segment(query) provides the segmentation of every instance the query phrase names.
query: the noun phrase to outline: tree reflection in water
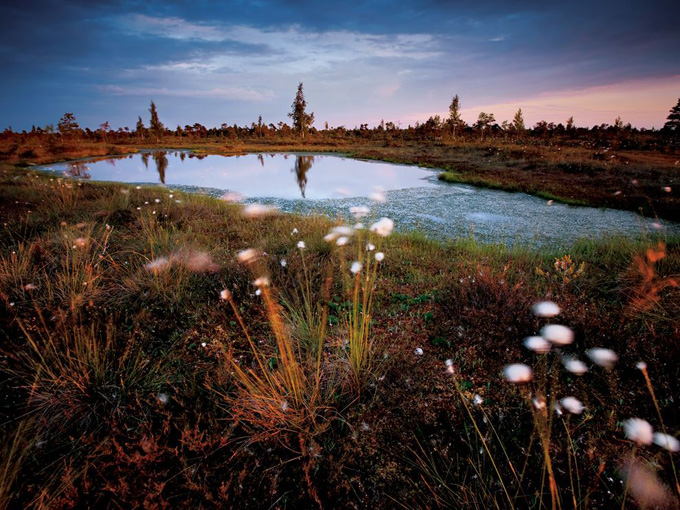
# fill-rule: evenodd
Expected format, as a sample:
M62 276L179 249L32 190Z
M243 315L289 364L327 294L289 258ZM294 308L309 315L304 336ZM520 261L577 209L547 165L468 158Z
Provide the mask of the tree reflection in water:
M77 161L68 163L67 174L71 177L76 177L88 179L91 177L89 173L89 168L86 162L81 161Z
M150 154L145 152L146 153L142 153L141 157L142 161L145 166L146 169L148 169L149 158Z
M293 171L296 175L296 179L301 192L303 198L306 198L305 193L307 182L308 182L307 173L311 168L313 166L315 157L313 156L307 156L297 155L296 158L295 165Z
M168 166L168 160L166 156L166 152L162 151L158 151L153 153L153 158L156 164L157 169L161 183L165 185L165 173Z

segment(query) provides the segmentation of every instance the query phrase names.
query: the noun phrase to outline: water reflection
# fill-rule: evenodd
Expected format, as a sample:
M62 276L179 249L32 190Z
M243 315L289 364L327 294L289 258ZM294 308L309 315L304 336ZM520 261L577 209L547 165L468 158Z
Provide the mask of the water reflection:
M292 171L295 173L296 177L297 183L299 187L303 198L306 198L305 193L306 188L308 181L307 173L311 168L313 166L315 157L306 155L308 156L297 155L296 158L295 165Z
M141 154L141 158L144 165L147 170L148 168L148 166L150 154L145 152Z
M91 177L89 173L89 167L86 162L80 161L73 162L69 162L66 170L66 174L71 177L76 177L88 179Z
M162 151L158 151L153 153L153 158L156 164L157 171L159 175L160 182L165 185L165 178L166 170L168 166L168 160L166 156L166 152Z

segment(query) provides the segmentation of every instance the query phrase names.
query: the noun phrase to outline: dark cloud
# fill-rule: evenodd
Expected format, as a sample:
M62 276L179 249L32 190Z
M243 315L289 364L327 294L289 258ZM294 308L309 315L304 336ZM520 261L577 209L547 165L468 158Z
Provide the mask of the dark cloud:
M680 7L677 1L581 1L548 3L535 0L470 2L439 0L380 0L356 2L320 2L316 0L149 1L32 0L0 4L0 64L5 71L1 85L0 108L8 122L18 126L58 121L58 112L80 109L95 118L110 113L123 116L120 109L137 107L138 100L108 94L112 90L150 90L175 87L199 92L175 111L181 116L190 102L195 116L214 118L208 95L199 91L219 88L222 82L236 90L252 89L265 97L273 97L271 104L261 106L268 116L284 118L290 102L284 89L301 79L332 91L337 97L318 97L346 113L358 82L364 90L384 92L373 102L389 110L391 97L399 97L401 108L409 96L415 109L430 110L435 100L446 101L454 90L469 102L508 100L552 90L602 85L624 80L680 74L680 31L676 28ZM247 122L247 107L234 98L229 115L245 115L230 122ZM395 34L429 34L431 39L396 40ZM273 31L295 31L278 41L266 36ZM234 35L234 27L247 26L253 33ZM336 36L336 45L328 34L352 32L358 36ZM167 22L145 27L144 20L159 20ZM300 42L308 34L318 34L316 38ZM201 117L186 120L208 123Z

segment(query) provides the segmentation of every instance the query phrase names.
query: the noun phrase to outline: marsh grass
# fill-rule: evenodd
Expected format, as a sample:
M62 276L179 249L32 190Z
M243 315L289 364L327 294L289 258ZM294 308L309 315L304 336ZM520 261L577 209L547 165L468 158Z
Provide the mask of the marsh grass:
M343 247L322 238L336 224L326 218L282 215L257 219L241 218L239 206L182 194L156 188L122 191L119 185L81 184L72 211L61 203L39 202L50 178L3 170L0 203L8 223L0 232L3 415L9 420L3 436L2 496L14 506L213 506L241 503L249 508L331 506L505 508L605 508L633 504L639 496L633 482L625 498L618 469L633 450L619 426L628 416L647 416L657 430L677 436L678 424L674 409L678 291L670 282L680 275L678 239L644 233L637 241L618 238L582 241L566 249L484 245L467 238L444 243L416 234L382 237L359 229ZM575 355L602 344L620 353L619 370L594 369L580 378L565 371L556 352L537 359L521 347L521 337L536 334L545 321L530 315L531 304L544 298L558 302L576 338L565 354ZM636 461L659 468L655 475L662 486L673 484L675 454L644 445L636 448ZM518 362L532 364L535 380L519 389L501 381L502 366ZM546 278L535 270L554 271L554 262L568 254L581 273L578 278ZM568 394L585 401L582 415L558 416L549 406ZM234 252L258 246L257 265L235 262ZM632 368L641 359L648 361L653 398L640 371ZM649 307L632 306L644 296L654 296ZM443 370L447 357L455 364L455 377ZM536 409L532 398L545 396L547 408ZM221 289L229 290L228 300L218 300ZM385 252L384 261L376 262L375 252ZM36 437L51 447L35 447ZM198 253L199 264L186 262ZM153 266L164 257L168 266Z

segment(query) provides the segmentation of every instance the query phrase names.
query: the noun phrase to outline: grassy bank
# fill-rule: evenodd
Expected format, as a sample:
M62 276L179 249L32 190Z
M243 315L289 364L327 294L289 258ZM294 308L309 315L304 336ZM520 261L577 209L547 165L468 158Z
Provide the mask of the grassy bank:
M65 181L4 164L0 169L0 296L3 465L0 477L0 502L8 507L400 508L559 507L604 508L639 503L678 504L673 454L654 445L635 446L623 431L624 419L639 417L677 437L680 427L674 401L678 393L680 239L582 241L568 253L539 252L463 241L439 243L414 235L388 235L385 229L335 232L331 243L323 239L335 225L328 219L245 212L240 206L154 187L144 188ZM572 328L575 341L541 356L524 348L521 341L552 320L533 315L532 304L547 298L563 308L556 321ZM519 386L503 379L503 368L519 361L533 367L533 381ZM620 357L612 370L590 363L584 351L596 347L612 348ZM532 401L553 403L572 395L585 404L583 413L557 413ZM580 377L565 369L560 351L586 361L590 370ZM639 488L641 478L657 487L651 495ZM644 376L648 373L655 393L651 398ZM641 359L648 364L645 373L635 367Z
M520 191L567 203L613 208L640 212L649 217L657 216L680 222L680 163L677 154L648 150L601 147L589 142L576 143L571 139L562 144L551 140L529 143L501 139L479 140L402 140L397 138L365 139L317 134L304 140L293 138L191 139L167 137L160 143L136 142L109 144L93 142L59 141L49 144L29 139L22 143L3 142L0 146L0 161L16 164L44 163L81 157L132 152L142 148L150 149L168 147L192 149L199 153L231 155L262 151L277 152L338 152L360 158L418 165L445 170L444 180L513 191Z

